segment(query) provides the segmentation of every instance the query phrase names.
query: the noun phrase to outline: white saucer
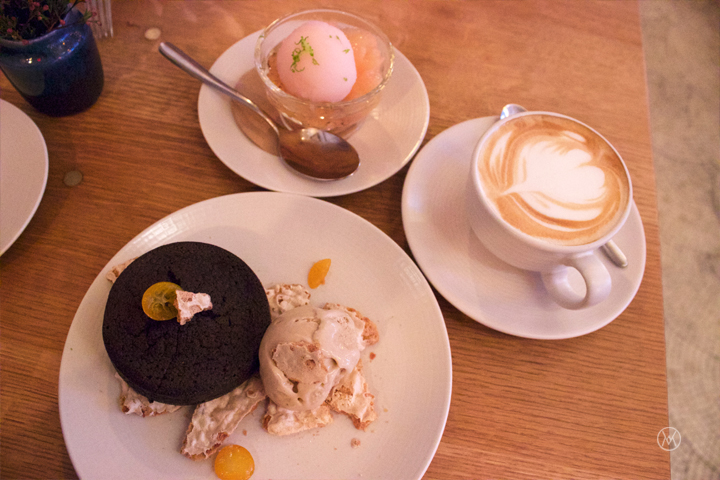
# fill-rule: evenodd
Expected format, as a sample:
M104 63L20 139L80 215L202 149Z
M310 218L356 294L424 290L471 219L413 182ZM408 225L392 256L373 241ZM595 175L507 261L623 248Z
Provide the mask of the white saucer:
M462 312L483 325L508 334L535 339L563 339L587 334L605 326L621 314L633 299L642 281L646 258L645 236L638 210L634 204L627 222L613 239L629 258L629 266L623 269L616 267L599 252L611 275L613 287L609 298L597 305L578 311L563 309L550 300L542 284L539 274L517 269L502 262L489 253L472 232L465 215L465 190L472 152L483 133L496 121L498 117L485 117L464 122L449 128L431 140L417 155L407 175L402 196L402 219L409 245L419 266L438 292Z
M48 176L48 156L47 149L43 136L36 124L23 111L6 101L0 99L0 256L14 243L24 230L36 212L44 193Z
M416 153L427 131L429 120L429 100L426 88L418 72L403 54L395 49L395 64L393 76L384 90L380 104L370 115L359 130L348 139L360 154L361 166L352 176L341 180L329 182L316 181L302 177L293 172L278 158L259 148L244 135L234 120L229 99L204 85L199 89L198 114L201 129L209 146L221 161L238 175L257 185L271 190L317 197L327 197L349 194L369 188L389 178L402 168ZM254 68L254 48L260 32L256 32L234 44L217 59L209 71L230 85L235 85L242 75Z

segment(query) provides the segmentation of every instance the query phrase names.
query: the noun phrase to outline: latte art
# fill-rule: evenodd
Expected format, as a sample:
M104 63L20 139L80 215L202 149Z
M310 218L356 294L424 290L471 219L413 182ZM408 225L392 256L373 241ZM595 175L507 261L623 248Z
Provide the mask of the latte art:
M590 129L569 119L541 114L533 114L512 119L493 132L486 142L479 164L481 183L486 196L503 219L517 229L531 236L560 245L584 245L601 238L613 228L622 216L629 200L630 188L624 165L611 146Z

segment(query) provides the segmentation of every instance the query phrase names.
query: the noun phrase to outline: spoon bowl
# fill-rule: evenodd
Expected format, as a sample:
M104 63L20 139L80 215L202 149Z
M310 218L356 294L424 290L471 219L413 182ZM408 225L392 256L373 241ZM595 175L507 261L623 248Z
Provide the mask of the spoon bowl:
M280 155L289 166L299 173L308 177L321 180L332 180L346 177L352 174L359 166L358 154L350 144L340 137L329 132L313 128L306 128L295 131L284 129L279 129L279 137ZM332 168L327 167L330 162Z
M278 126L275 121L253 102L220 80L177 47L168 42L161 42L158 51L174 64L200 81L246 106L262 118L275 132L280 156L289 167L301 175L317 180L337 180L347 177L356 171L360 162L357 152L346 140L329 132L311 128L291 130Z

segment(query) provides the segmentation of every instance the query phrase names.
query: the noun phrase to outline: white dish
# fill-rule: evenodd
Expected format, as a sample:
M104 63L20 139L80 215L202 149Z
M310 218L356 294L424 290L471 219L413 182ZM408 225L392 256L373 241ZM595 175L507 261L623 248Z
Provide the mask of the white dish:
M472 152L483 133L496 121L498 117L484 117L460 123L437 135L416 156L405 180L402 198L402 219L409 245L418 264L435 288L452 304L475 321L507 334L538 339L561 339L584 335L605 326L621 314L635 296L643 277L646 257L645 237L641 220L635 204L625 225L613 239L629 258L629 266L623 269L614 266L603 254L603 259L611 275L613 287L609 298L597 305L579 311L561 308L549 298L538 274L514 268L500 261L487 251L471 230L465 215L465 194ZM579 289L581 280L578 273L572 280Z
M204 84L200 90L198 105L199 122L207 143L220 160L238 175L259 186L276 191L318 197L327 197L349 194L369 188L389 178L406 165L419 148L428 128L429 118L429 100L426 88L419 74L407 58L396 49L394 72L384 91L380 104L369 116L359 130L348 139L358 152L361 160L361 165L353 175L341 180L329 182L317 181L302 177L292 171L277 157L266 152L258 147L244 135L234 120L229 99ZM260 32L256 32L234 44L219 57L210 69L212 73L230 85L235 85L242 75L254 68L254 48Z
M219 197L184 208L146 229L116 254L93 282L77 311L64 348L59 379L59 406L62 429L69 454L79 476L85 479L215 479L211 461L193 462L178 453L190 413L189 407L175 413L146 419L122 414L118 406L119 387L103 345L101 329L105 304L110 287L104 273L111 267L165 243L188 240L202 241L218 245L242 257L266 285L282 282L306 284L308 270L314 261L329 257L333 261L325 285L311 291L313 305L333 301L354 307L378 323L380 342L364 352L363 360L369 387L375 395L379 417L365 433L354 428L347 417L336 416L333 425L287 437L272 437L259 426L264 406L245 419L226 443L238 443L249 449L256 462L255 479L420 479L438 447L448 413L451 391L451 358L447 331L436 298L419 269L394 241L368 222L347 210L315 198L272 192L252 192ZM360 448L350 448L353 437L361 440Z
M22 111L10 103L0 99L0 256L17 240L36 212L45 191L49 170L47 149L43 136L36 124Z

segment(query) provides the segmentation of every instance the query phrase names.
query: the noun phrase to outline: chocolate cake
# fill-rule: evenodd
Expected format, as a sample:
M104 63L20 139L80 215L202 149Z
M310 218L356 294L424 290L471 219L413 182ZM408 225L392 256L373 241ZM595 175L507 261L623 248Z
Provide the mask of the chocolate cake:
M103 320L103 339L108 356L119 374L134 390L154 401L177 405L199 404L228 393L249 378L258 368L258 349L264 333L270 322L269 305L261 282L247 264L233 254L219 247L199 242L180 242L159 247L137 258L118 277L110 291ZM155 283L164 281L175 283L185 291L210 294L213 306L211 310L198 313L186 325L180 325L176 320L156 321L149 318L142 309L141 299L145 290Z

